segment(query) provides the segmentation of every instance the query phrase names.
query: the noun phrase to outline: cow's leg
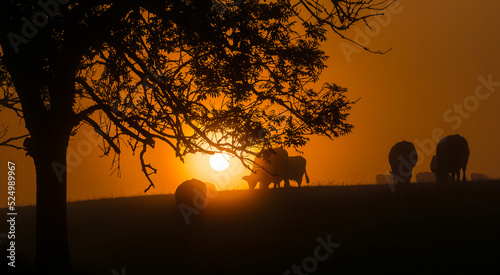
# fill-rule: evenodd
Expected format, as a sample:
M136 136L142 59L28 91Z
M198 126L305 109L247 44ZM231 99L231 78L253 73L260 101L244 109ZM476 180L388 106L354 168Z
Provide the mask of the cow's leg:
M461 173L461 168L458 168L456 171L456 176L457 182L461 182L461 175L460 171Z
M456 168L453 172L452 181L455 182L455 178L457 182L460 182L460 170L459 168L457 172Z
M285 178L284 181L284 187L290 187L290 183L288 178Z
M465 182L466 182L466 166L464 166L462 167L463 175L462 181Z

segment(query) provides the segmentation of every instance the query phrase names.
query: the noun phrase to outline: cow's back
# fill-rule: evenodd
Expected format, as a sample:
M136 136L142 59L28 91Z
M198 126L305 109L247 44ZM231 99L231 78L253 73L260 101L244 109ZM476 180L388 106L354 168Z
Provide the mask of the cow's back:
M400 164L402 159L407 160L410 164L415 165L418 159L417 156L413 157L413 154L416 154L416 150L412 142L402 141L397 143L391 148L391 149L389 153L389 163L396 168Z
M468 143L465 138L459 135L449 135L440 140L437 146L436 151L439 169L443 169L447 172L460 167L466 167L467 165L470 152L469 150Z

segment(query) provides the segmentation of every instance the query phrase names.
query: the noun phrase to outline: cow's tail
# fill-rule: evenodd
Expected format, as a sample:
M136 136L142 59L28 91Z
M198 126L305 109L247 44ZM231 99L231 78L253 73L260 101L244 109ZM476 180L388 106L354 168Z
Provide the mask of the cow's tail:
M304 169L306 179L306 183L309 184L310 181L308 175L307 176L307 171Z

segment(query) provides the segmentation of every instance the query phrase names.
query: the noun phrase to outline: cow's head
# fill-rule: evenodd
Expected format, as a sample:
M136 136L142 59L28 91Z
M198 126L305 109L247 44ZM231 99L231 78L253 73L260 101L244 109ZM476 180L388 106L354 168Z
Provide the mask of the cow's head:
M257 183L257 179L255 174L250 174L252 175L243 176L242 179L248 182L249 188L251 190L253 190L255 187Z

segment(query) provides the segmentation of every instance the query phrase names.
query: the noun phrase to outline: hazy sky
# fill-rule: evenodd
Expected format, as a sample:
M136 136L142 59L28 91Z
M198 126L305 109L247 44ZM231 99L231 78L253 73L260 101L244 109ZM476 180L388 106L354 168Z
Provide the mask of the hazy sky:
M402 140L412 141L419 151L419 162L413 172L429 171L430 160L435 151L435 141L449 134L460 134L468 140L471 153L467 173L478 172L499 178L500 158L500 107L500 24L498 20L500 2L495 0L471 1L414 1L406 0L378 20L371 19L372 30L361 25L349 33L350 37L374 50L392 49L388 54L380 55L365 52L331 34L329 42L322 46L331 57L321 79L349 88L348 97L353 100L361 98L353 107L348 121L356 126L350 135L331 141L327 138L315 137L302 149L308 162L307 169L311 181L360 182L374 182L375 175L389 171L388 153L393 144ZM139 168L139 158L125 152L121 157L121 178L111 174L111 157L99 158L100 152L94 140L80 132L70 144L68 198L72 200L124 195L141 194L148 184ZM248 173L235 160L225 172L215 172L209 168L208 157L192 156L183 165L167 146L158 146L148 159L160 170L154 177L156 188L151 192L173 192L178 184L193 177L231 188L244 184L240 177ZM17 162L17 203L32 204L35 200L35 178L33 161L14 149L0 147L0 175L7 175L7 160ZM0 113L2 123L14 131L20 120L13 119L12 114L5 111ZM6 195L2 190L0 199L2 207L6 205ZM290 150L289 155L299 154Z

